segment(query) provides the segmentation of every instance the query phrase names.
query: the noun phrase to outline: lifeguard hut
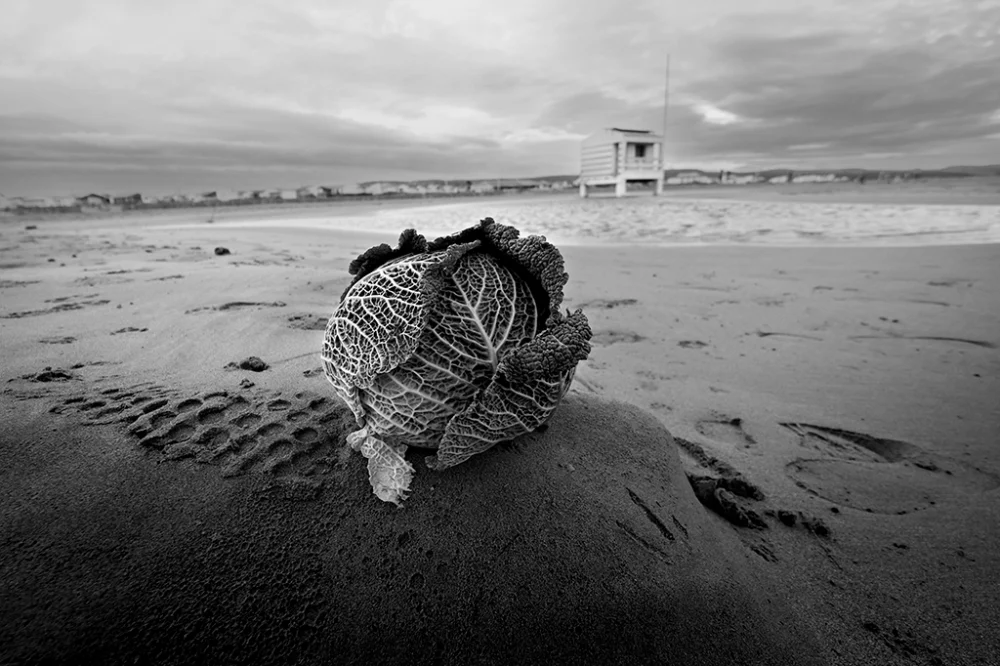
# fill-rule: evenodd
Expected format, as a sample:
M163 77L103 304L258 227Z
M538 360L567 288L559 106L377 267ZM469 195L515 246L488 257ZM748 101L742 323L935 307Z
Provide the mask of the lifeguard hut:
M663 189L663 137L651 131L616 128L609 128L593 134L583 141L581 152L580 197L588 197L588 187L614 185L616 197L625 196L630 182L655 183L655 194L660 195Z

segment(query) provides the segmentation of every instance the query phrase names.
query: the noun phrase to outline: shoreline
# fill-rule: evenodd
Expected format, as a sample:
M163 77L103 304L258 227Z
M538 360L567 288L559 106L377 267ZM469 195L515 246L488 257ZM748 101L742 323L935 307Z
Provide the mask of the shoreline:
M890 239L900 239L898 235L887 235L854 241L838 240L820 241L804 237L797 241L738 241L734 240L716 241L663 241L653 240L611 241L596 239L589 241L578 238L564 238L550 241L560 247L597 248L618 249L636 247L654 247L663 249L686 248L757 248L796 249L896 249L932 247L969 247L1000 244L1000 239L975 242L959 240L941 240L932 243L894 242ZM389 231L354 229L316 224L302 224L261 221L249 222L215 223L215 227L220 229L259 230L266 232L294 232L298 233L317 232L324 234L356 234L381 236L394 242L398 239L399 232ZM202 226L194 223L161 226L164 230L197 230ZM941 234L939 232L923 232L911 236L918 237ZM438 238L436 234L425 234L418 226L417 230L429 239Z

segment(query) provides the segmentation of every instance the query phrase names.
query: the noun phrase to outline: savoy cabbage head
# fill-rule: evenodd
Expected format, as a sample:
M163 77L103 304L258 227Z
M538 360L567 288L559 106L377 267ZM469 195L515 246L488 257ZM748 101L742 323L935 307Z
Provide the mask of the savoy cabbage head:
M454 466L498 443L536 429L550 417L569 388L577 363L589 356L591 331L583 311L563 314L559 311L567 278L561 253L541 236L519 237L518 230L486 218L479 225L429 243L412 228L402 233L397 249L385 244L369 249L349 266L353 277L327 327L322 356L326 377L354 413L359 429L347 437L349 444L366 456L373 490L380 499L397 504L406 497L414 470L404 457L407 445L437 450L425 460L429 468L439 470Z

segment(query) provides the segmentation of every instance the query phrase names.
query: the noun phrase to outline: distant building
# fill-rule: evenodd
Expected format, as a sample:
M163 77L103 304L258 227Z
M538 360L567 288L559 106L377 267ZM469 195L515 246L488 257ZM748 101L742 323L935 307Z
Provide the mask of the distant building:
M720 182L717 178L708 175L703 172L694 170L690 171L680 171L665 179L666 184L671 185L700 184L714 184Z
M837 179L836 175L831 173L826 173L824 174L805 174L795 175L791 180L791 182L798 183L824 183L835 182Z
M391 181L379 181L363 184L364 192L371 195L377 196L389 194L397 194L403 192L402 183Z
M538 188L539 183L533 180L525 179L499 179L496 184L496 189L502 192L516 191L520 192Z
M297 190L297 198L302 199L324 199L333 196L337 193L336 189L337 188L319 185L315 185L311 186L306 186L302 187Z
M216 200L219 202L225 203L239 200L241 197L238 191L226 189L227 190L220 190L216 191Z
M34 198L24 197L13 197L7 200L7 206L11 209L43 209L56 207L54 202L51 198L41 197Z
M138 193L134 194L114 197L113 202L118 205L132 206L142 204L142 195Z
M357 183L352 183L348 184L345 184L338 187L339 193L342 195L360 195L367 194L366 188L362 185Z
M662 193L663 181L662 137L650 131L615 128L609 128L592 134L583 141L581 155L580 195L586 198L589 186L614 185L616 196L626 195L629 182L655 183L657 195Z
M491 181L478 181L471 184L468 191L479 194L489 193L495 191L495 184Z
M92 193L81 197L76 198L79 205L92 206L107 206L111 204L113 199L109 196Z

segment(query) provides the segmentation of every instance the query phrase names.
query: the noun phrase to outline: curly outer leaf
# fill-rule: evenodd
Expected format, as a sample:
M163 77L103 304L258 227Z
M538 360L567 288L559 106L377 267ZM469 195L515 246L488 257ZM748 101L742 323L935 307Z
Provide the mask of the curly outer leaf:
M342 295L341 301L353 285L382 266L395 259L408 255L427 253L427 241L423 236L417 233L415 229L410 228L403 231L400 236L397 248L393 249L389 245L384 243L367 250L356 258L349 266L348 272L355 277Z
M391 502L399 506L401 501L406 499L415 469L404 458L405 447L394 447L372 435L367 427L347 435L347 441L352 449L359 451L368 461L369 480L375 495L384 502Z
M568 275L564 269L564 260L559 250L542 236L520 237L520 232L514 227L497 223L488 216L477 225L447 237L438 238L427 245L431 252L453 245L478 240L482 241L484 250L496 254L527 274L540 289L546 300L542 309L545 315L540 322L544 324L550 315L554 324L561 318L559 311L563 298L563 288L568 281Z
M454 246L443 252L413 255L385 263L377 270L366 275L349 289L328 324L322 356L329 379L336 386L339 381L346 387L366 388L380 375L391 371L407 360L417 347L427 322L431 305L460 258L479 245L475 242Z
M553 327L543 331L529 344L513 350L503 358L497 371L512 385L526 384L539 378L550 377L576 366L578 362L587 358L591 349L589 342L592 335L588 320L580 309L564 318Z
M436 455L425 459L429 468L439 470L459 464L499 443L534 430L550 417L570 386L578 362L586 358L590 350L589 340L592 334L585 315L579 310L553 327L542 332L532 341L510 351L502 359L493 380L466 409L454 416L447 426Z

